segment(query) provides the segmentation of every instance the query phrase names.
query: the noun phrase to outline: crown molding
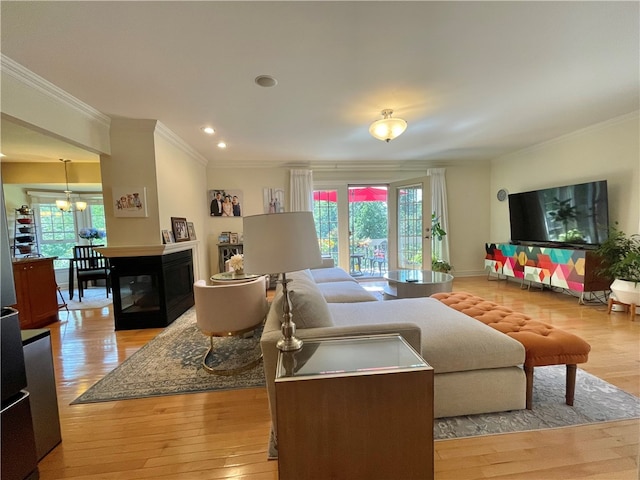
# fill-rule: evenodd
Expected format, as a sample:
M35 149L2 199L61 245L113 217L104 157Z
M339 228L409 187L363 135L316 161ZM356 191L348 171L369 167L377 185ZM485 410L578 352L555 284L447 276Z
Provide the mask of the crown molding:
M506 160L508 161L511 157L529 153L549 147L586 134L603 130L612 126L632 120L640 117L640 110L636 110L629 113L606 120L549 140L494 158L492 161L501 162Z
M94 108L74 97L55 85L19 64L4 54L0 54L0 67L3 74L6 74L27 86L50 98L54 101L62 104L74 110L82 115L102 124L109 128L111 121L110 117L102 113Z
M160 137L166 140L174 146L182 151L198 163L206 167L209 161L189 145L161 122L157 120L156 131Z

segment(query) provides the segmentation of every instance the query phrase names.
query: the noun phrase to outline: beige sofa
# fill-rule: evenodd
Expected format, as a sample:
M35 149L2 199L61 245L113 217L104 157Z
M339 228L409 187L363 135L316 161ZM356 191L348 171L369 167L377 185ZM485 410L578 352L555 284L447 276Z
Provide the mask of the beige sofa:
M436 417L444 417L512 410L525 408L526 379L522 368L526 353L521 343L432 298L414 298L385 301L380 301L340 268L324 268L288 273L289 287L298 338L311 338L390 333L399 333L417 350L434 369L434 413ZM279 284L268 314L261 339L267 388L274 431L276 427L275 386L274 382L278 356L276 344L281 335L280 328L282 313L282 292Z

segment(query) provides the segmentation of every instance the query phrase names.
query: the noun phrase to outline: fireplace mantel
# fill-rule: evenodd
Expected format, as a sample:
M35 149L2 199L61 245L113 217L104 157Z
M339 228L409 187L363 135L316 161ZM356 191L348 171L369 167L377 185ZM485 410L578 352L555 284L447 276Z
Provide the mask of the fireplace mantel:
M117 246L96 247L95 250L100 252L106 257L110 258L121 257L158 256L196 248L200 244L198 240L192 241L180 242L169 244L147 245Z

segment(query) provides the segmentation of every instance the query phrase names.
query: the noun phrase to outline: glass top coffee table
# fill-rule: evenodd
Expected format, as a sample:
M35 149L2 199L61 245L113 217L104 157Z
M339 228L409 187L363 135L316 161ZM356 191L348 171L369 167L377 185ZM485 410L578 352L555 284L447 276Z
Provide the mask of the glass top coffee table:
M384 290L385 299L428 297L435 293L444 292L451 292L452 286L453 276L446 273L436 272L429 270L395 270L387 272L384 276L388 283Z

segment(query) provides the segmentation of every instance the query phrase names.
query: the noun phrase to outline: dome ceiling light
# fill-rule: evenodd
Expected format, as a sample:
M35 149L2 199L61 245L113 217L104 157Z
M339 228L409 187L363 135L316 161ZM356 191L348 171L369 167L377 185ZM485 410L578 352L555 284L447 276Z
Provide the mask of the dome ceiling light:
M393 110L389 109L384 109L381 113L383 118L372 123L369 129L370 134L375 138L387 142L394 139L403 133L407 127L407 122L403 119L391 117Z

